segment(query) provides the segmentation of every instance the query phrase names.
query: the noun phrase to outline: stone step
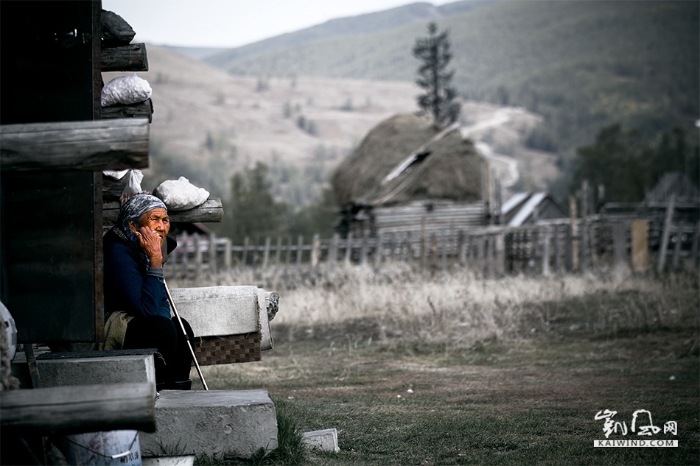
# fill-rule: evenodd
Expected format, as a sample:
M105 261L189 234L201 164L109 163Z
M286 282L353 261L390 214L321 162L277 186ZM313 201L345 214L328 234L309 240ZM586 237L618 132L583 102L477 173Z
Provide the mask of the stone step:
M37 366L40 378L40 387L51 387L81 385L112 384L123 383L152 383L155 391L155 384L154 349L149 350L126 350L83 352L77 353L46 353L37 357Z
M211 458L223 459L225 457L249 458L262 448L267 452L274 450L278 446L276 410L267 390L212 390L180 391L164 390L160 392L155 407L157 429L155 433L140 433L141 450L144 456L156 456L164 451L170 454L184 454L207 455Z
M102 351L68 352L51 352L46 348L40 348L35 351L37 367L39 374L39 388L45 388L63 386L88 385L122 383L151 383L155 384L154 349L145 349ZM31 388L32 384L24 351L20 351L16 354L11 366L12 374L20 380L21 388Z

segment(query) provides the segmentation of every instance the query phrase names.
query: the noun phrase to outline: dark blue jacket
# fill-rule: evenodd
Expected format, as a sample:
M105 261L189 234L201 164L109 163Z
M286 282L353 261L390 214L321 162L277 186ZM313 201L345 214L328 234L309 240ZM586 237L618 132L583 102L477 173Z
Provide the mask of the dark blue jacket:
M105 316L115 311L123 311L135 316L146 316L159 315L170 318L171 314L165 287L162 268L148 268L143 254L111 231L104 236L104 292Z

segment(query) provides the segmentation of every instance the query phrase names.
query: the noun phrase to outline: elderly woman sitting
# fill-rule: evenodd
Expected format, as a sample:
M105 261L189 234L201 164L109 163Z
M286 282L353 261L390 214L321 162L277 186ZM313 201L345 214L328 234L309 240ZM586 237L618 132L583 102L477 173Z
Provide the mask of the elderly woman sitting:
M170 225L166 205L155 196L143 193L133 196L123 205L116 223L104 236L104 252L105 314L109 317L106 326L107 339L104 349L158 348L155 357L156 379L158 389L189 389L191 385L189 375L192 361L186 338L194 343L192 330L187 322L183 321L188 336L184 336L179 325L171 315L163 274L166 240Z

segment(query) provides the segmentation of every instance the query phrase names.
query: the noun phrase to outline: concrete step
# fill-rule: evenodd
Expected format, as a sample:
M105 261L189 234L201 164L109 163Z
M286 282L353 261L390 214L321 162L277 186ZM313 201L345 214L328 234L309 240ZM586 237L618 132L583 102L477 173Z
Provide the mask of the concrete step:
M40 387L56 387L61 386L130 383L152 383L155 391L155 383L154 350L125 350L94 352L66 353L46 353L37 357L37 365L40 381Z
M225 457L249 458L262 448L268 452L277 448L278 444L276 414L276 410L267 390L253 390L221 391L215 390L177 391L165 390L161 391L155 405L156 421L157 429L155 433L140 433L141 450L144 456L159 455L164 451L170 454L182 454L207 455L211 458L223 459Z
M63 386L106 384L119 383L151 383L155 384L154 349L117 350L113 351L57 352L50 352L48 348L40 348L35 351L37 367L39 374L39 388L45 388ZM24 351L20 351L16 355L11 365L12 375L20 380L21 388L31 388L32 384Z

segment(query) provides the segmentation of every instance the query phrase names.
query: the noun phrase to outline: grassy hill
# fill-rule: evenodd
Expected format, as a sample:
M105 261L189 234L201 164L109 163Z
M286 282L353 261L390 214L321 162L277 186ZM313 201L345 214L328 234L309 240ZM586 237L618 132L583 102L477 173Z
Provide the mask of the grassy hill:
M329 175L346 155L355 148L371 128L392 115L417 111L415 97L419 88L409 81L367 80L300 76L296 77L260 79L254 76L235 76L167 48L149 45L147 46L150 71L137 74L148 80L153 90L154 112L150 139L151 167L145 171L144 189L152 190L163 180L184 176L194 183L207 189L215 196L228 197L231 178L234 173L261 161L269 165L275 196L299 207L310 203L328 182ZM523 141L536 125L539 118L527 112L515 111L509 121L501 125L485 127L471 136L477 141L488 142L497 152L513 156L520 161L520 189L541 189L559 175L553 155L523 148ZM464 107L464 124L473 125L492 120L500 106L467 102ZM106 83L118 75L128 73L104 73L103 78ZM508 170L505 165L497 170Z
M691 132L698 115L700 54L698 44L699 19L697 2L611 1L504 1L484 4L466 11L460 10L461 1L430 17L430 4L416 4L375 14L405 18L413 11L417 20L378 21L379 26L334 37L322 30L332 29L328 24L261 42L210 57L208 62L237 75L262 76L312 76L413 81L418 62L410 54L416 37L425 35L425 22L436 18L440 27L451 31L456 86L465 98L521 106L544 116L543 127L530 138L534 147L554 149L570 158L577 146L590 143L601 126L619 121L628 127L639 128L650 137L678 125Z

